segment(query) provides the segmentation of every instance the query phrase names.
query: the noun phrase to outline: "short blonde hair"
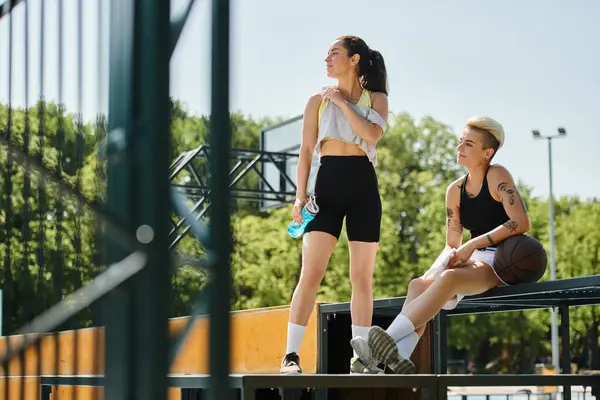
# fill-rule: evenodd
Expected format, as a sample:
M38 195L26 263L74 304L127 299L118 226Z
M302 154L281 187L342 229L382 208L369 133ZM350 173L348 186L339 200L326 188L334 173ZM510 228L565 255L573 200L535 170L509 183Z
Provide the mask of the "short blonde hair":
M502 147L504 143L505 137L503 126L498 122L492 118L487 116L475 116L468 119L466 125L468 127L487 132L495 138L498 142L498 146L496 150Z

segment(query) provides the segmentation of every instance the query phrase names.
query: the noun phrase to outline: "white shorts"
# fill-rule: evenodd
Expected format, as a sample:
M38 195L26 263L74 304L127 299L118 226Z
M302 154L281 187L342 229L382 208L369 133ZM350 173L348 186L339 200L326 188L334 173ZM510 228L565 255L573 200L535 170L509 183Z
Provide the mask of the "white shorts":
M471 257L472 260L479 261L485 263L489 265L493 268L494 266L494 258L496 249L495 248L491 248L485 247L487 248L478 249L474 251Z
M494 273L503 284L508 286L508 284L501 279L496 272L494 266L494 260L496 249L494 248L485 248L479 249L474 251L473 256L472 254L471 259L485 263L489 265L492 269Z
M496 249L487 247L486 248L478 249L474 251L470 259L475 261L479 261L489 265L497 276L497 274L494 268L494 260ZM457 303L465 296L461 295L457 295L454 299L448 301L442 308L446 310L450 310L456 307ZM507 284L502 281L502 280L498 277L503 284Z

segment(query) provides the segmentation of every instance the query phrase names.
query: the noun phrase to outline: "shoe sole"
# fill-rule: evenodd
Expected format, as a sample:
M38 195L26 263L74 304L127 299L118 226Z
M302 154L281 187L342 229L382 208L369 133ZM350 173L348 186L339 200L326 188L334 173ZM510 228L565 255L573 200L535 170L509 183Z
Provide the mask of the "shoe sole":
M370 369L367 367L363 365L363 369L364 370L360 371L353 370L354 366L355 365L351 365L350 370L350 375L381 375L385 374L383 370L377 367Z
M302 371L297 371L298 370L294 371L280 371L280 374L283 375L298 375L302 373Z
M416 369L413 363L409 359L405 359L400 356L398 352L397 346L393 338L383 329L377 326L374 326L369 330L368 341L369 346L374 358L385 364L395 374L410 374L414 373Z
M350 370L350 375L383 375L384 373L384 371L383 370L377 371L369 370L365 368L365 371L363 372L359 372Z
M352 347L358 356L365 368L368 372L355 372L353 373L366 374L382 374L385 372L376 366L379 364L372 354L367 341L361 337L357 337L350 340L351 347Z

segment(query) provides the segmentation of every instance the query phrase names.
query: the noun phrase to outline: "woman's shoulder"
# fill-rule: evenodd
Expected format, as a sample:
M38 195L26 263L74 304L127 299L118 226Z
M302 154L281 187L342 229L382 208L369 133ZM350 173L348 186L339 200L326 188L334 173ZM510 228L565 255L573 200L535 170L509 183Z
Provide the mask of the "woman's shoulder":
M448 185L447 190L451 190L453 189L460 190L465 181L466 175L464 175L458 178L453 181Z
M512 179L512 177L508 169L502 165L500 164L494 164L489 166L488 173L488 179L495 180L501 179L504 180L508 178Z
M387 101L388 97L385 93L382 92L370 91L366 89L364 89L370 97L372 103L382 101Z
M451 182L447 187L446 192L446 196L448 196L451 198L459 198L456 196L460 196L460 193L465 180L466 175L458 178Z
M316 92L311 95L308 99L306 104L306 108L311 108L318 109L321 104L323 100L323 96L321 92Z

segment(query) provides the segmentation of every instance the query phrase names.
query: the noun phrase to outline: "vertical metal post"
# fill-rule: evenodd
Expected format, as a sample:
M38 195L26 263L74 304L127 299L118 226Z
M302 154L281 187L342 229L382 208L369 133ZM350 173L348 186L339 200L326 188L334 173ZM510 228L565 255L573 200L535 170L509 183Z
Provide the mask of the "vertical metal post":
M231 130L229 110L229 70L230 0L212 0L212 39L210 144L211 148L210 157L212 200L212 211L210 221L210 229L211 241L209 247L209 256L213 261L213 268L209 285L210 295L209 303L210 323L210 372L211 378L208 398L212 400L224 400L234 398L229 384L230 340L230 301L231 283L230 258L232 246L232 236L230 224L230 202L228 166L231 137Z
M113 0L110 5L109 94L107 146L107 190L106 210L129 231L133 232L133 215L132 192L134 156L130 142L131 128L134 124L132 108L132 93L135 9L135 0ZM133 388L133 343L130 332L133 328L132 313L131 284L127 282L108 295L103 308L104 313L106 350L105 375L105 397L109 399L122 400L136 398ZM125 257L129 253L107 234L103 240L105 247L105 263L109 265Z
M570 329L569 306L563 305L565 306L560 306L561 322L561 327L560 327L562 351L561 364L561 370L563 374L571 374L571 362ZM563 400L571 400L571 386L564 385L563 388Z
M434 333L432 340L434 347L434 374L447 374L447 311L442 310L434 317L433 324L433 329Z
M431 325L432 336L431 339L432 354L433 354L431 367L436 375L446 375L447 373L447 311L442 310L433 318ZM447 386L438 383L436 399L443 400L447 399Z
M135 356L135 399L162 400L167 397L167 376L169 369L169 343L168 320L171 302L171 266L168 239L170 203L170 185L168 176L171 132L170 127L169 71L170 65L170 0L145 0L136 2L136 57L134 62L135 118L136 127L131 137L136 161L134 174L136 219L136 236L140 242L147 244L153 252L145 269L140 272L139 280L135 286L134 308L136 319L134 341L137 348Z
M329 364L328 366L329 354L328 342L329 334L329 319L330 314L324 314L319 307L318 312L319 322L318 327L319 331L318 344L319 352L318 373L324 374L329 373ZM329 390L325 388L316 388L314 396L315 400L327 400L328 396Z
M145 268L135 277L110 294L106 309L106 399L164 399L166 395L168 365L168 320L171 274L167 237L168 227L169 193L168 169L170 135L169 122L169 90L170 0L114 0L111 4L110 81L109 112L107 202L107 210L153 252ZM107 263L113 263L133 251L123 248L107 235Z
M552 281L556 280L556 255L554 223L554 210L553 187L552 164L552 138L548 138L548 151L549 173L549 222L550 244L551 251L550 254L550 278ZM556 307L551 308L551 333L552 355L552 362L558 374L560 371L560 365L558 343L558 320L557 315L558 311Z
M532 132L534 139L546 139L548 142L548 157L549 179L549 217L550 263L550 280L556 280L556 254L554 213L553 181L552 166L552 139L557 138L562 138L566 136L566 131L564 127L558 127L558 135L548 136L542 136L539 130L533 130ZM558 339L558 309L554 306L551 310L551 332L552 354L552 363L558 373L560 373L560 365Z

